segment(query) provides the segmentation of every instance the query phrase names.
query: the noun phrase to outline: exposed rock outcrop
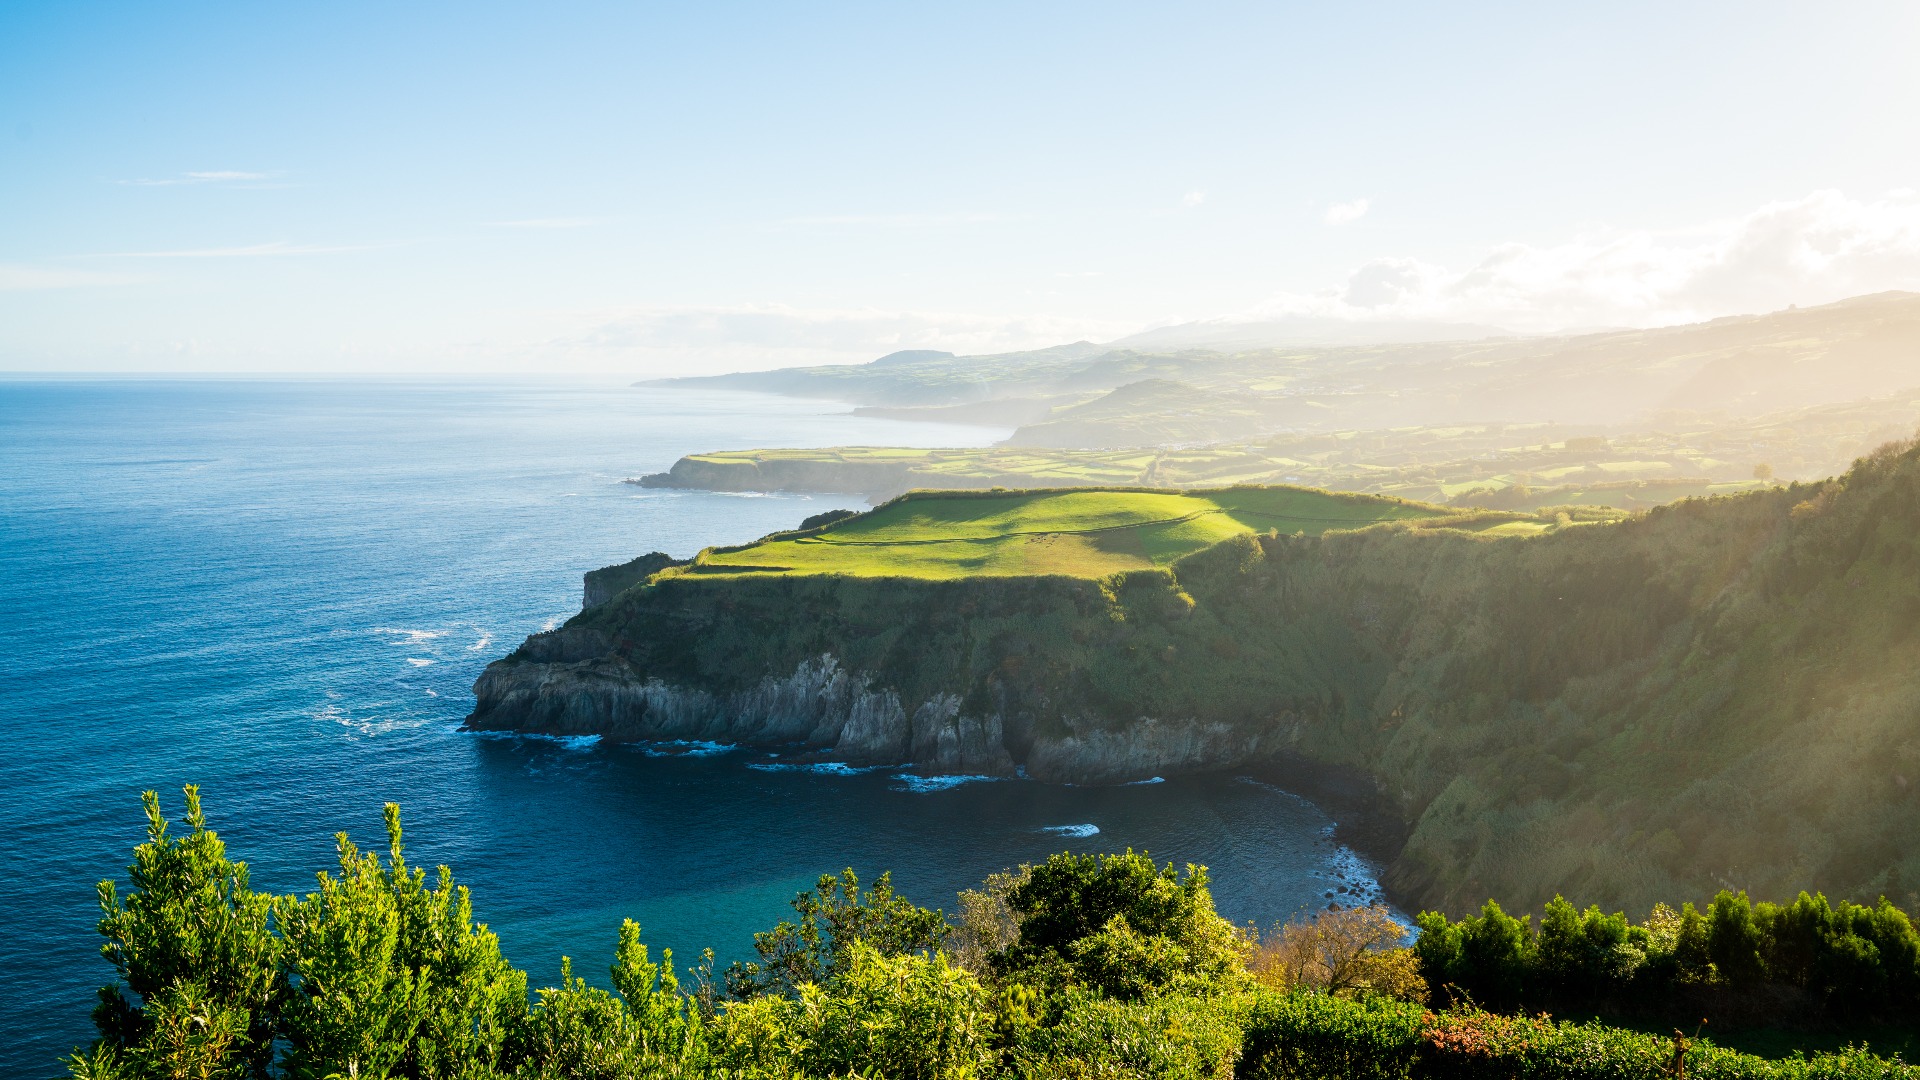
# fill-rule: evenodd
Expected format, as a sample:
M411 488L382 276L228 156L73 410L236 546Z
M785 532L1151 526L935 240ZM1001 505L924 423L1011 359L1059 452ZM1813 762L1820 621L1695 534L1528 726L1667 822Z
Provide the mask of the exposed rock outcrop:
M476 730L520 730L556 734L598 734L616 740L712 740L762 746L803 747L821 756L858 765L910 764L931 772L1012 775L1022 768L1039 780L1076 783L1125 783L1163 774L1218 768L1262 759L1262 741L1216 723L1144 719L1120 732L1094 726L1029 740L1018 758L1008 747L1006 719L998 710L968 714L955 694L940 693L906 704L895 691L874 688L871 677L844 669L832 654L805 661L785 677L766 676L749 688L723 694L677 686L636 673L625 661L607 654L605 636L589 628L568 628L532 637L515 658L491 664L476 684L477 707L467 726Z
M582 610L608 602L620 593L666 568L685 564L685 560L679 560L657 551L636 558L625 563L590 571L584 575Z

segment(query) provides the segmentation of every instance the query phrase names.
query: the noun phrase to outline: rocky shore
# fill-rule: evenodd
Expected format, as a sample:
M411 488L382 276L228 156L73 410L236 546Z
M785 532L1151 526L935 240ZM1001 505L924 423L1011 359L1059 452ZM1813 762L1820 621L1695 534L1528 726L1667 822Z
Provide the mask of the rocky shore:
M870 674L849 670L831 653L807 659L785 675L766 674L754 685L727 693L685 686L641 674L614 653L611 640L594 628L571 627L533 636L514 657L491 664L475 684L477 705L466 726L472 730L514 730L560 735L596 734L616 741L697 740L793 750L856 766L907 765L932 773L1026 776L1051 783L1122 784L1159 776L1274 763L1275 757L1263 737L1214 722L1143 717L1123 728L1066 722L1057 732L1034 733L1031 723L997 709L965 711L960 695L948 690L906 700L895 690L878 687Z

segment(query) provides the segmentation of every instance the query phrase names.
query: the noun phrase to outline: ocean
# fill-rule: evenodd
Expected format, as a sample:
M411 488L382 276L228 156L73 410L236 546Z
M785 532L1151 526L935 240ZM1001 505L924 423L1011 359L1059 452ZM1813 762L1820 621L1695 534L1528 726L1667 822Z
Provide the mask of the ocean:
M90 1038L89 1007L112 968L98 956L96 882L120 879L144 829L139 793L152 788L177 820L183 783L200 784L209 820L261 889L305 892L334 861L334 833L382 847L381 804L401 803L412 861L451 866L512 960L543 986L557 979L561 955L603 985L620 921L630 916L684 965L710 946L722 963L750 952L752 931L772 926L821 872L889 870L908 899L952 911L955 893L992 872L1060 850L1144 850L1163 861L1209 865L1223 915L1266 925L1341 897L1373 896L1372 867L1333 839L1331 821L1310 802L1243 777L1182 778L1118 788L1053 787L1025 781L937 781L901 770L789 769L755 751L473 735L458 731L483 665L578 610L582 572L655 549L686 557L704 546L745 541L858 499L821 495L748 496L650 490L620 482L701 450L770 445L980 445L1005 432L851 417L844 406L759 396L548 382L25 379L0 380L0 790L11 818L0 842L0 1075L56 1076L59 1057Z

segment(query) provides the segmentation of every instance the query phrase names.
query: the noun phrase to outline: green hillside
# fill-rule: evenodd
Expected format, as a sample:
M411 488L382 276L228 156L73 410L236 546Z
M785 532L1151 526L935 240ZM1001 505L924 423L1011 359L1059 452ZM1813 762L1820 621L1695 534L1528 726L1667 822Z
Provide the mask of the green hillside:
M1635 428L1614 429L1555 424L1480 424L1288 434L1255 441L1161 448L1081 449L1009 445L961 448L842 447L719 451L683 457L667 472L640 477L641 486L736 491L799 491L861 494L877 502L916 488L1107 486L1212 488L1243 484L1288 484L1521 511L1566 504L1597 504L1638 510L1678 499L1768 486L1766 481L1811 480L1833 475L1859 456L1920 426L1920 389L1860 401L1800 408L1741 419L1675 414Z
M698 737L753 740L760 729L731 727L743 701L777 727L796 707L766 688L827 655L870 693L897 697L895 725L940 702L965 737L952 752L963 771L1020 766L1039 780L1122 782L1174 769L1252 768L1264 761L1306 761L1308 778L1336 765L1365 773L1393 832L1387 881L1411 902L1463 912L1491 895L1532 907L1559 892L1641 909L1660 897L1706 895L1726 886L1782 897L1809 888L1852 899L1920 903L1920 612L1920 448L1884 447L1835 480L1677 503L1605 527L1559 528L1519 540L1398 524L1320 532L1258 526L1247 505L1197 519L1246 529L1166 563L1171 547L1135 553L1144 567L1109 578L987 574L872 577L841 573L661 572L489 667L471 724L646 737L682 717ZM938 530L993 528L1007 545L1029 524L1151 531L1170 514L1136 501L1133 514L984 500L969 520L915 516L963 503L950 496L923 506L909 499L842 535L938 538ZM832 746L841 759L921 760L920 729L883 729L817 710L777 734ZM687 692L673 710L653 711L662 687Z
M1207 491L1173 492L1130 489L1026 491L1000 493L916 492L856 517L798 534L779 534L748 546L705 551L685 572L709 575L767 573L954 578L973 576L1061 575L1096 578L1168 563L1235 536L1272 531L1309 535L1394 522L1528 535L1551 527L1536 518L1493 512L1461 512L1405 501L1284 487L1248 487Z

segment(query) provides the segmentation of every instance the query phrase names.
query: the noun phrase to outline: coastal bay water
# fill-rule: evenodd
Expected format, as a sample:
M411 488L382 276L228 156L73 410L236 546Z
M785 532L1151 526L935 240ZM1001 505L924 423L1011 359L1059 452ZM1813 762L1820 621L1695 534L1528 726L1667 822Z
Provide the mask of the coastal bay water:
M177 818L182 783L200 783L210 820L263 889L304 892L333 860L333 832L379 847L381 803L401 803L413 860L451 865L512 960L549 984L563 954L600 982L622 918L639 919L647 941L692 961L703 946L737 958L816 875L851 865L866 877L889 868L905 896L941 908L987 873L1060 850L1146 849L1160 860L1209 864L1223 914L1266 924L1327 900L1373 895L1370 868L1333 841L1325 814L1288 793L1232 775L1100 789L923 777L901 770L802 769L755 751L468 735L457 731L484 663L578 610L581 572L657 548L682 557L710 544L741 542L857 500L840 496L747 496L648 490L619 482L700 450L765 445L970 445L1004 432L850 417L839 405L755 396L542 383L0 380L0 787L11 815L0 854L0 1075L52 1076L57 1057L88 1038L92 991L111 974L97 953L93 883L120 878L143 829L138 793L151 787Z

